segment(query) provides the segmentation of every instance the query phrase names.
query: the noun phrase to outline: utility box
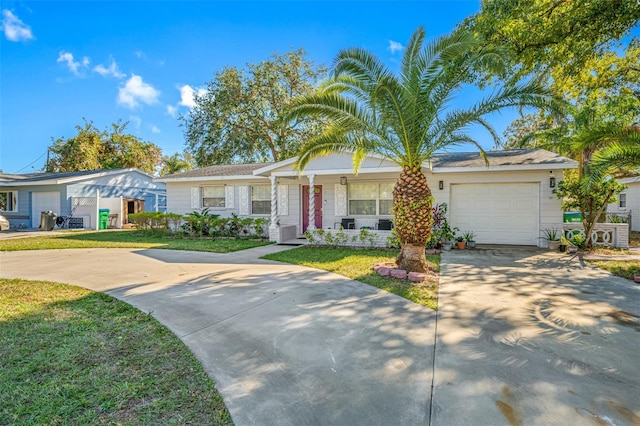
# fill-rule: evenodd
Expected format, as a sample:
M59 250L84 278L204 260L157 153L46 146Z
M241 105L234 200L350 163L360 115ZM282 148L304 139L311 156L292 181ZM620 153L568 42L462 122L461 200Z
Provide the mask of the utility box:
M50 231L54 228L56 221L57 214L53 212L50 210L46 211L42 211L41 214L41 220L39 228L44 231Z
M109 219L110 209L99 209L99 225L98 229L101 230L106 230L108 227Z

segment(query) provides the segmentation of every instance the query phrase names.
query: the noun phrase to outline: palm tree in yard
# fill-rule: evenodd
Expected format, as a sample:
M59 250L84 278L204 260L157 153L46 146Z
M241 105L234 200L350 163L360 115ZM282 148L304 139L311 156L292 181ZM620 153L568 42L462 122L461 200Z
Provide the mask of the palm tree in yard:
M628 126L624 127L604 128L600 135L596 135L596 142L600 143L603 148L594 155L591 165L591 172L590 181L596 181L600 180L607 174L616 175L620 173L627 173L636 174L640 173L640 126Z
M301 171L312 158L335 152L353 152L354 173L368 154L378 154L398 164L402 169L393 191L395 227L401 246L401 251L397 259L398 266L409 271L426 271L425 246L430 237L432 222L432 194L421 167L436 152L457 145L469 143L476 146L486 159L480 144L468 133L469 126L481 125L497 140L496 134L484 117L507 107L528 105L535 106L547 105L551 97L547 91L533 84L505 86L468 108L451 108L451 101L464 85L471 80L476 69L501 66L501 52L484 47L481 41L469 34L459 33L425 43L425 30L419 27L412 36L403 55L399 74L394 74L372 54L364 49L352 48L341 51L336 58L332 77L315 94L301 98L288 114L287 119L315 116L326 118L331 123L325 131L305 144L299 154L297 165Z

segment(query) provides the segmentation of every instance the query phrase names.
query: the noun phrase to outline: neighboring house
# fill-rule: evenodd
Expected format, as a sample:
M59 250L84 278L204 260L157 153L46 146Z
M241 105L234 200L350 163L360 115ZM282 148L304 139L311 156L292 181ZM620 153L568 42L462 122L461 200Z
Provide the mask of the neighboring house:
M632 231L640 231L640 177L632 177L630 178L617 179L620 183L624 184L628 187L617 196L617 202L609 204L607 207L607 213L626 218L630 221Z
M213 166L155 179L167 184L167 211L184 214L207 207L214 214L229 216L233 213L242 216L262 216L270 218L270 239L279 242L300 236L305 230L314 228L335 229L345 224L356 229L364 227L376 229L386 220L392 219L392 190L401 168L386 159L367 157L357 175L353 175L352 156L348 154L334 154L312 160L302 173L294 168L295 158L273 163ZM475 232L477 243L494 244L543 245L541 230L551 227L562 228L562 210L553 190L563 176L563 170L577 168L577 162L544 150L487 151L489 162L488 168L478 153L452 153L435 155L430 163L425 163L423 167L436 203L448 203L448 219L452 226Z
M98 209L107 207L110 211L110 226L119 228L128 221L128 214L140 211L164 211L166 203L165 184L153 182L153 177L137 169L128 169L100 170L73 172L20 174L0 174L0 212L8 218L12 227L38 228L40 224L41 212L50 210L60 216L72 216L70 227L77 228L96 229L98 221Z

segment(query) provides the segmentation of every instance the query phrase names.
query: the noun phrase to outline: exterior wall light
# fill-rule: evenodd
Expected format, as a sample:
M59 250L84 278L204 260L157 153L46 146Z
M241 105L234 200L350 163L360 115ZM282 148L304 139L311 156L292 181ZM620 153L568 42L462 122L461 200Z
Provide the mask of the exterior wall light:
M347 185L347 178L346 176L342 176L341 178L340 176L340 184L343 185Z
M556 178L554 177L550 177L549 184L550 188L555 188L556 186Z
M438 186L439 189L442 190L444 189L444 182L441 180L440 179Z

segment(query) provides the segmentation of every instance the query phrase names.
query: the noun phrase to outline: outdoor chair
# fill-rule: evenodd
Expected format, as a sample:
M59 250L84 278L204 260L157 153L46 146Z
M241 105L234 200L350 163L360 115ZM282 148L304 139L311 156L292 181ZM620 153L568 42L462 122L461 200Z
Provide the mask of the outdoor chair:
M343 218L341 222L341 225L343 229L355 229L355 219L353 218Z

